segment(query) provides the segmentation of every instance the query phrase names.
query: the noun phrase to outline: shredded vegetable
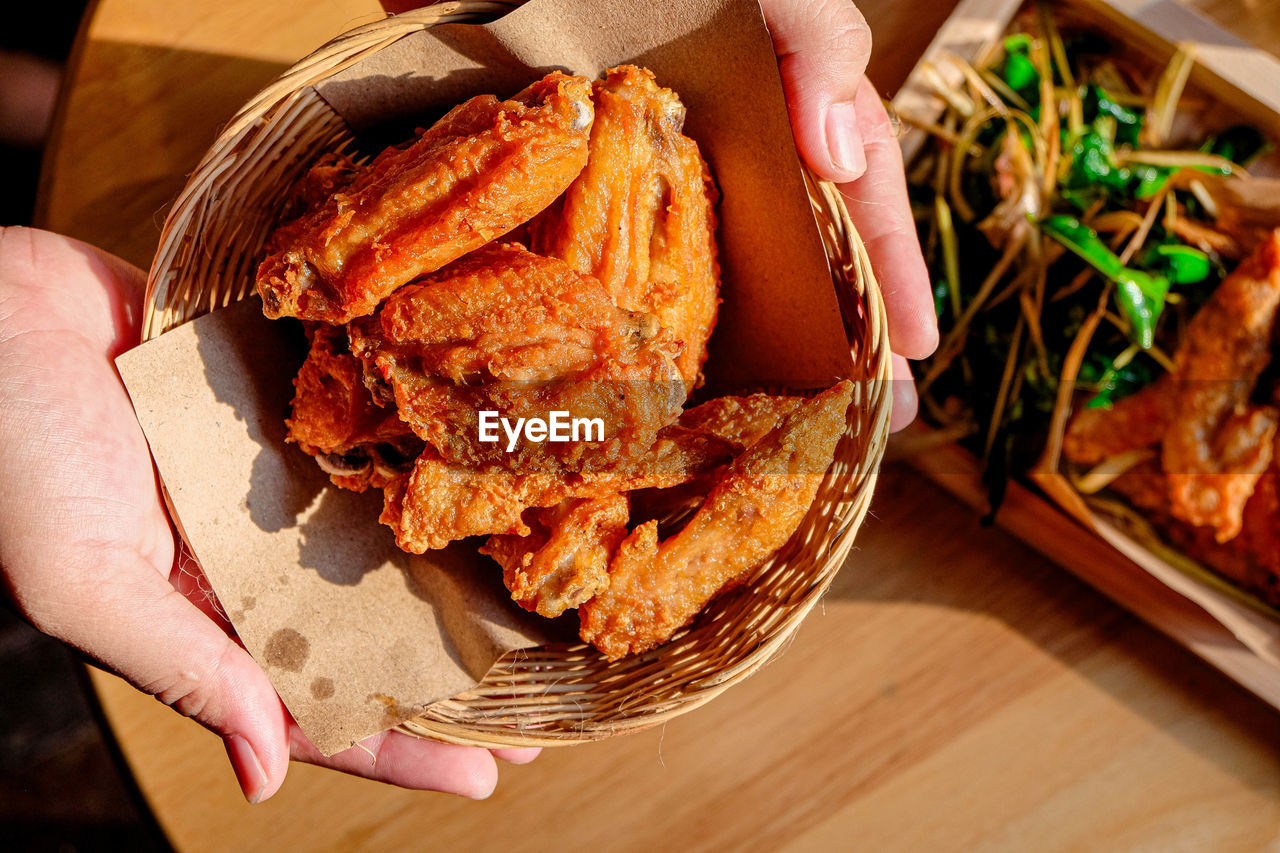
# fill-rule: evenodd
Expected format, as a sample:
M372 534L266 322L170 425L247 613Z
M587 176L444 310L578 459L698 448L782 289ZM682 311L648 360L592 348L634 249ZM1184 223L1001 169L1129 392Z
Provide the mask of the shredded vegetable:
M929 133L929 143L910 167L913 200L935 280L935 304L944 337L936 355L918 367L923 412L951 434L966 429L985 462L993 509L1012 470L1056 477L1062 437L1072 406L1106 407L1151 383L1167 370L1175 331L1220 282L1233 241L1216 226L1218 196L1205 185L1218 180L1248 180L1247 166L1271 149L1268 140L1254 128L1239 126L1188 139L1178 119L1195 62L1192 51L1179 47L1164 68L1145 66L1096 31L1075 30L1056 21L1050 4L1041 2L981 67L947 56L924 71L947 110L937 122L906 119ZM1104 480L1111 468L1086 479L1090 486Z

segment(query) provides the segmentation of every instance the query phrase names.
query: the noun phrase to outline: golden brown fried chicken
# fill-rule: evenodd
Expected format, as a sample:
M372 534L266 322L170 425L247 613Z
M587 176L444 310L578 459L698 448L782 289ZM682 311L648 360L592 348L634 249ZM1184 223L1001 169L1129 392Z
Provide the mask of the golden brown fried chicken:
M1261 595L1270 604L1280 607L1280 469L1273 465L1272 469L1261 477L1244 508L1240 535L1222 544L1206 528L1194 528L1184 525L1173 530L1172 541L1184 549L1187 554Z
M562 258L579 270L602 280L621 308L653 314L685 347L677 362L690 388L698 380L718 307L719 269L714 237L716 189L696 144L681 133L686 109L673 91L658 86L648 69L620 65L594 84L595 117L587 166L559 202L533 224L534 251Z
M309 330L311 345L307 358L294 379L295 394L290 418L286 420L289 440L313 457L336 485L362 492L370 486L380 488L409 470L422 445L394 410L376 406L364 384L361 363L349 352L346 331L339 327L317 325Z
M759 393L746 396L729 396L714 398L681 413L677 425L701 434L714 436L731 444L740 452L753 444L766 434L777 428L784 418L806 401L803 397L774 395Z
M1212 528L1191 525L1173 516L1167 479L1156 460L1136 466L1112 482L1109 488L1126 499L1175 546L1188 556L1259 595L1274 606L1280 606L1280 468L1276 464L1259 478L1243 509L1241 530L1238 535L1225 542L1218 541Z
M677 417L686 393L672 358L678 349L652 316L617 309L599 282L558 260L534 255L515 243L483 248L392 296L375 317L351 325L352 350L366 363L366 375L376 387L388 387L402 418L448 461L473 465L497 463L521 472L599 470L648 451L660 429ZM573 442L518 440L513 448L505 433L491 432L492 441L481 441L481 413L486 410L505 418L542 417L559 410L576 419L598 419L603 425L588 442L585 428Z
M1277 410L1248 402L1271 356L1270 339L1280 304L1280 232L1276 232L1226 279L1190 322L1175 355L1176 394L1172 407L1173 414L1162 444L1162 465L1169 479L1172 514L1192 524L1212 527L1219 542L1228 540L1240 532L1243 509L1261 475L1270 467L1277 426Z
M673 436L680 430L725 442L735 457L767 434L778 427L782 420L805 401L802 397L754 394L747 396L729 396L714 398L682 413L676 424L664 431L664 435ZM634 491L631 496L634 519L658 520L662 530L680 524L692 515L703 502L718 474L717 469L709 469L678 485Z
M525 519L526 510L552 507L574 498L605 498L617 493L647 490L655 496L704 479L772 428L801 402L801 398L757 396L715 399L685 412L677 422L661 430L651 449L611 469L578 473L514 471L500 464L477 466L449 462L433 451L419 456L411 472L386 485L383 522L394 529L399 545L414 554L441 548L455 540L476 535L530 536L532 531ZM693 495L704 496L708 487L695 487ZM742 412L735 421L730 412Z
M641 524L622 542L609 566L609 587L580 608L581 636L611 659L648 650L667 640L715 596L733 585L789 540L808 511L846 425L846 414L852 395L852 385L844 381L797 408L782 423L734 460L712 489L702 507L679 533L659 543L656 522Z
M1162 441L1172 419L1175 402L1175 382L1171 375L1166 374L1153 384L1114 403L1111 408L1082 408L1074 414L1064 437L1063 450L1067 459L1083 465L1094 465L1126 451L1156 446Z
M555 506L570 498L602 497L643 488L667 488L681 484L731 459L731 448L717 439L672 428L663 432L648 453L610 470L577 474L516 472L502 465L472 466L447 462L430 449L418 458L411 473L386 485L384 511L380 520L392 528L401 548L414 554L441 548L455 540L476 535L507 534L527 537L532 530L522 517L527 509Z
M597 497L569 498L555 506L527 510L522 517L533 532L525 536L506 534L492 536L480 551L493 557L504 569L504 580L514 599L527 609L553 618L591 598L605 587L607 563L626 534L629 501L627 494L610 494ZM676 423L661 433L684 454L701 453L701 458L684 455L678 465L687 482L672 484L676 477L649 478L662 488L642 489L644 512L671 516L675 503L701 503L710 487L711 461L726 461L778 426L782 419L803 402L803 398L760 395L716 398L683 413ZM633 478L625 486L648 485ZM672 458L664 454L656 454L659 460Z
M1220 543L1240 532L1244 509L1259 479L1271 464L1279 417L1275 406L1251 403L1260 377L1270 361L1277 311L1280 307L1280 232L1276 232L1224 281L1190 322L1174 355L1175 369L1149 388L1117 402L1111 410L1085 409L1076 413L1066 433L1063 450L1069 460L1090 466L1128 450L1159 445L1170 515L1192 525L1209 527Z
M300 217L323 206L334 194L350 185L360 173L360 168L349 155L337 153L327 153L319 158L305 174L295 189L288 210L289 215Z
M335 191L323 205L279 229L268 242L269 254L257 272L257 285L267 317L294 316L338 325L372 312L382 299L416 277L434 271L534 217L564 191L584 167L593 112L588 80L554 72L506 102L489 95L475 97L452 110L408 147L387 149L345 184L334 179Z
M526 609L553 618L591 598L604 589L608 581L607 566L615 550L627 533L628 501L626 494L611 494L600 497L570 498L553 507L531 510L526 514L532 531L528 536L492 535L479 551L494 558L504 570L504 581L514 600Z

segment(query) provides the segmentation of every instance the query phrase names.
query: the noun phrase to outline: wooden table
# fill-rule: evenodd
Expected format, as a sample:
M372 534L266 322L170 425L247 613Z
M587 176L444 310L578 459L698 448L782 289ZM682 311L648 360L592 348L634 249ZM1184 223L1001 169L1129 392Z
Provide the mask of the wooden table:
M531 767L504 767L498 793L484 804L388 787L297 765L279 795L260 807L243 804L218 739L111 676L93 673L103 706L143 792L175 846L182 850L375 849L753 849L1081 849L1260 849L1280 836L1280 718L1260 702L1069 575L998 531L982 529L975 515L912 472L890 465L850 563L783 657L706 707L649 733L582 747L548 751ZM42 222L148 266L166 208L222 121L276 72L338 31L378 16L374 0L99 0L80 37L46 166ZM863 0L878 41L872 77L888 92L899 84L951 4ZM1280 47L1280 23L1267 0L1199 0L1195 5L1264 46Z

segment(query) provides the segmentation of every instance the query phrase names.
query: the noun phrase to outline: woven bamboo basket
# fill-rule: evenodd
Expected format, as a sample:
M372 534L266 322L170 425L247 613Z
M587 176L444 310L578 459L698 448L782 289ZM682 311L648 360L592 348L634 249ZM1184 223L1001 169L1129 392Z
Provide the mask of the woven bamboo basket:
M475 689L434 705L400 727L405 732L448 742L486 747L563 745L590 741L652 727L701 705L756 671L785 647L844 562L870 503L888 432L890 403L888 330L882 300L865 251L837 189L809 176L809 193L822 234L853 357L856 390L845 433L814 504L793 537L740 588L713 601L694 622L666 644L647 653L611 662L585 644L559 644L514 652L499 660ZM514 2L453 2L396 16L346 32L294 65L239 111L198 165L168 216L148 282L143 323L144 341L210 311L249 296L263 244L274 224L279 198L323 152L356 150L353 132L312 87L320 81L404 37L435 24L488 21L520 5Z

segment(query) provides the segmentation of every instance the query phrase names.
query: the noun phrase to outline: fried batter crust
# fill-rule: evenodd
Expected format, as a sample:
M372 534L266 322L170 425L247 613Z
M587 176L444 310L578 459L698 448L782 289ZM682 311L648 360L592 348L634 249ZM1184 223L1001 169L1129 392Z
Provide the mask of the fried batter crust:
M505 102L490 95L475 97L452 110L407 148L389 148L328 197L324 204L278 230L268 242L269 254L257 272L257 285L267 317L293 316L337 325L372 312L381 300L412 279L436 270L530 219L563 193L585 165L593 111L588 80L554 72Z
M290 417L286 420L287 438L316 459L336 485L360 492L371 486L381 488L401 473L393 469L402 462L411 462L420 449L410 430L393 409L384 408L375 404L364 384L361 363L349 352L345 329L317 324L309 330L311 345L308 355L293 382L295 390Z
M626 494L611 494L600 497L570 498L553 507L531 510L526 514L532 531L529 536L492 535L479 552L490 556L503 567L505 584L516 602L526 609L553 618L593 597L607 585L607 564L627 532L628 502Z
M846 425L846 413L852 397L852 385L845 381L803 404L733 462L712 489L702 507L679 533L659 543L656 521L640 525L621 544L609 566L609 587L579 608L582 637L611 659L648 650L666 641L716 595L738 582L790 538L808 511Z
M553 473L520 473L499 465L476 467L447 462L430 449L417 459L412 473L387 484L382 522L391 527L401 548L415 554L444 547L452 541L474 535L508 534L527 537L532 531L523 519L526 509L554 506L569 498L602 497L643 488L666 488L679 485L731 459L731 448L717 439L672 428L663 432L648 453L614 469L577 474Z
M1074 414L1064 437L1063 450L1067 459L1082 465L1095 465L1106 459L1127 451L1156 446L1163 440L1172 419L1175 393L1172 376L1166 374L1150 386L1115 402L1110 409L1081 409Z
M527 537L509 534L492 536L480 552L491 555L504 569L504 580L513 597L522 607L553 618L595 596L607 583L607 564L625 535L629 517L629 495L613 494L599 497L570 498L553 507L527 510L522 517L532 531ZM677 422L663 434L687 448L717 448L714 438L724 443L725 449L735 455L778 426L782 419L803 402L803 398L760 395L715 398L683 413ZM686 482L672 486L668 477L663 488L644 489L646 511L667 513L656 501L702 501L710 487L705 482L714 469L696 473L705 465L684 465L683 470L693 477Z
M1172 514L1192 524L1212 527L1219 542L1233 538L1241 529L1243 509L1260 477L1270 465L1277 428L1277 411L1271 407L1253 405L1248 401L1271 356L1270 340L1280 302L1280 232L1275 233L1225 280L1191 321L1175 355L1177 385L1172 418L1162 446L1162 462L1169 481Z
M783 419L805 402L804 397L771 395L760 393L746 396L728 396L715 398L683 412L677 422L679 426L701 434L714 436L731 444L739 453L779 426Z
M402 417L448 461L472 465L499 464L520 472L601 470L648 451L661 428L676 418L686 393L673 360L678 348L651 316L617 309L599 282L558 260L536 256L517 244L490 245L390 297L375 317L351 325L352 350L366 363L366 376L374 387L389 387ZM511 453L505 435L493 442L480 442L479 413L487 409L507 418L545 417L552 411L566 411L574 418L599 418L605 427L603 441L538 442L521 440Z
M533 249L563 259L579 270L602 280L621 308L653 314L684 346L677 365L691 388L698 380L718 308L719 269L715 239L717 191L696 143L681 133L686 111L675 92L658 86L651 72L633 65L610 69L594 86L595 116L587 166L566 192L563 200L536 220L532 229Z
M1219 542L1211 528L1192 525L1172 516L1167 480L1157 463L1153 461L1139 466L1115 480L1109 487L1127 499L1173 544L1187 555L1252 591L1274 606L1280 606L1280 467L1273 463L1272 468L1259 478L1243 509L1241 532L1229 541Z

